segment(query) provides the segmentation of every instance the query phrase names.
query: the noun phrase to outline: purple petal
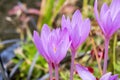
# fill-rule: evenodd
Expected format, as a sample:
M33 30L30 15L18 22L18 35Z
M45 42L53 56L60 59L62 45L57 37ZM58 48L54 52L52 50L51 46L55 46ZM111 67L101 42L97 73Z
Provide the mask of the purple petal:
M38 32L34 31L33 37L33 41L39 53L48 61L49 61L49 59L44 50L43 46L41 42L41 40L39 36Z
M71 33L72 27L71 26L70 19L71 18L67 17L67 28L69 33Z
M89 34L90 30L90 20L88 19L86 19L82 24L80 27L81 29L80 36L81 34L81 39L80 44L81 44L85 41Z
M79 75L82 79L83 80L96 80L96 78L92 75L94 74L92 74L84 67L78 64L76 64L76 69Z
M61 22L62 29L67 28L67 24L66 21L67 23L65 16L63 14Z
M63 14L61 22L62 30L66 28L69 33L71 33L71 28L72 30L71 26L70 19L71 18L67 17L67 20Z
M62 30L58 29L56 29L52 31L50 35L48 46L48 50L49 52L53 62L57 64L59 64L61 61L66 55L68 49L70 45L68 32L67 31L66 29Z
M43 46L43 47L45 50L48 56L49 56L48 52L47 51L48 37L50 33L50 27L49 29L48 25L44 24L41 31L41 39Z
M105 13L106 13L108 9L108 6L105 2L102 6L100 13L100 17L103 17Z
M60 43L58 44L58 48L56 52L57 57L56 60L57 58L56 62L59 64L65 57L67 53L68 48L70 47L69 36L67 33L65 34L64 35L64 36Z
M113 24L112 19L110 14L110 10L109 12L108 10L104 16L103 21L102 19L103 23L103 26L105 33L104 33L106 37L109 37L107 38L111 37L110 34L111 34L110 30L113 29L113 25L112 22Z
M110 6L111 14L111 15L113 18L111 19L115 20L114 19L120 10L120 0L112 0L112 2Z
M80 30L80 26L76 25L72 31L70 35L70 40L72 41L71 45L71 49L74 50L75 50L79 47L80 39L81 41Z
M76 10L73 15L72 18L72 27L73 29L76 25L77 24L80 22L82 22L82 16L80 12L80 10Z
M120 27L120 20L119 22L120 16L120 10L119 12L115 18L113 22L113 27L110 32L111 32L110 35L112 36Z
M95 0L94 7L94 13L97 21L100 26L100 27L102 30L104 34L105 32L102 25L101 21L100 21L98 12L97 7L97 0Z
M67 17L67 26L68 24L70 28L70 19L71 18Z
M99 79L102 80L110 80L111 74L113 73L110 72L105 74Z
M55 45L56 39L55 35L56 36L53 32L54 31L52 31L49 36L48 46L47 47L50 58L51 56L51 61L54 63L56 63L56 57L54 49L56 48L56 43Z
M118 80L118 74L116 74L112 76L111 75L110 80Z

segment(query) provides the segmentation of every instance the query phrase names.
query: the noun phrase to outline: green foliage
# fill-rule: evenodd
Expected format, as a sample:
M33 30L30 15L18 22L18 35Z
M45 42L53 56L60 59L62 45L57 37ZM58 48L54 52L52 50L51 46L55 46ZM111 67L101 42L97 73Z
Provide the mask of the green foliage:
M69 77L70 73L69 71L65 71L63 72L64 71L60 72L61 80L67 80L71 77ZM74 74L74 80L79 80L83 80L81 79L80 78L78 74Z
M42 12L42 18L40 15L40 23L39 21L40 25L37 27L41 27L38 29L41 29L42 25L46 23L47 24L50 26L52 26L52 24L55 18L60 10L62 6L65 1L66 0L58 0L58 2L57 2L53 0L46 0L46 5L45 3L44 10Z
M23 63L19 66L19 72L20 70L19 74L21 75L15 75L18 77L23 79L21 80L26 80L26 78L28 75L29 70L31 65L32 65L32 62L37 51L36 48L32 42L27 42L29 43L22 44L22 53L16 53L17 58L13 59L13 61L16 65L18 63L20 59L24 59ZM38 58L34 67L32 74L35 74L31 76L33 78L31 79L36 79L40 77L41 76L42 76L48 71L48 67L46 62L44 58L42 56L38 56Z

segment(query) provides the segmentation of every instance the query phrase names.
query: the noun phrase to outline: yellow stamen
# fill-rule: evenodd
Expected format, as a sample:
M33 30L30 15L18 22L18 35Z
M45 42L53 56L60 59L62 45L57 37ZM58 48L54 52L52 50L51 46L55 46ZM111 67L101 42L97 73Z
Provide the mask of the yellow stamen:
M54 49L54 52L56 52L56 47L52 48Z

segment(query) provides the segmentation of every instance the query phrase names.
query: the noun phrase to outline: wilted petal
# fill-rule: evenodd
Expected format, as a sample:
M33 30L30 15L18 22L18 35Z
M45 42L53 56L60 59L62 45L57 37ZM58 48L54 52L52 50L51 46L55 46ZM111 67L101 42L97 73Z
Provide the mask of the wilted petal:
M76 64L76 69L79 75L82 79L83 80L96 80L96 78L87 70L88 69L78 64Z
M40 13L40 11L36 9L32 8L31 8L26 11L30 14L39 15Z
M9 16L10 15L19 15L23 12L22 11L19 5L14 6L11 10L8 11Z
M110 72L105 74L99 79L102 80L110 80L111 74L113 73Z

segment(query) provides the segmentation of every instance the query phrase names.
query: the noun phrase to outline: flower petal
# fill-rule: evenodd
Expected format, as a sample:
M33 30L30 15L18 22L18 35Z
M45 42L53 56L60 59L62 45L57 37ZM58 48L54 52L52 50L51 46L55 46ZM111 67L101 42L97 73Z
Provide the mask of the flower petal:
M67 22L64 14L62 17L61 23L62 29L67 28Z
M116 75L112 75L110 78L110 80L118 80L118 74L114 74Z
M81 34L81 39L80 44L81 44L85 41L89 34L90 30L90 20L88 19L86 19L82 24L80 27L81 29L80 36Z
M50 57L51 57L51 61L54 63L56 63L56 57L55 53L56 45L57 37L55 33L55 30L54 30L50 33L49 38L49 40L47 45L47 49Z
M113 21L114 19L120 10L120 0L112 0L112 2L110 6L111 14L112 17L113 15Z
M119 12L115 18L113 22L113 27L110 31L110 35L112 36L119 28L120 30L120 20L119 22L120 16L120 10Z
M80 30L80 26L78 25L76 25L72 31L70 35L70 40L72 41L71 45L71 49L74 50L75 50L79 47L80 39L81 41Z
M82 16L80 12L80 10L76 10L73 15L72 18L72 25L71 23L72 27L73 29L76 25L77 24L80 22L82 22Z
M113 73L110 72L105 74L99 79L102 80L110 80L111 74Z
M56 52L57 58L56 57L57 60L55 61L59 64L65 57L67 53L68 48L70 47L69 36L67 33L65 34L64 35L64 36L60 43L59 45L58 43L58 48Z
M107 4L105 2L102 6L100 13L100 17L103 17L104 15L107 11L109 9Z
M38 32L34 31L33 37L33 41L39 53L48 61L49 61L49 59L44 50L43 46L41 42L41 40L39 36Z
M76 64L76 69L79 75L82 79L83 80L96 80L96 78L92 75L94 74L92 74L84 67L78 64Z
M97 21L100 26L100 27L102 30L104 34L105 32L102 25L101 21L100 21L98 12L97 7L97 0L95 0L94 7L94 13Z
M44 24L41 31L41 39L43 46L44 50L45 50L47 55L49 56L47 48L48 40L49 37L48 37L50 33L50 27L49 29L48 25Z
M102 19L103 23L103 26L105 33L104 33L106 37L109 37L107 38L111 37L110 34L111 34L110 30L113 29L113 25L112 22L113 24L112 19L110 14L110 10L109 12L108 10L104 16L103 21Z

